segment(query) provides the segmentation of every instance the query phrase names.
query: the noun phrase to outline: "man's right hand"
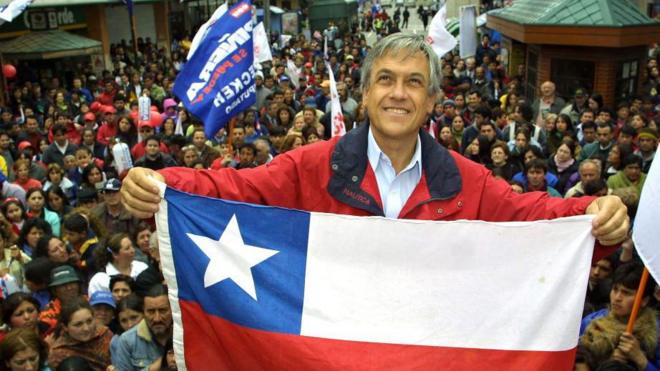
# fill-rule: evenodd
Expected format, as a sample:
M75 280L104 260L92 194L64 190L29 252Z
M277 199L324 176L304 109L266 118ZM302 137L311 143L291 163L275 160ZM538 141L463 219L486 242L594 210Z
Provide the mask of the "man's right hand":
M155 171L147 168L136 167L131 169L122 182L121 195L122 202L128 211L136 217L144 219L152 217L158 209L161 198L159 194L159 190L153 180L165 181L164 177Z

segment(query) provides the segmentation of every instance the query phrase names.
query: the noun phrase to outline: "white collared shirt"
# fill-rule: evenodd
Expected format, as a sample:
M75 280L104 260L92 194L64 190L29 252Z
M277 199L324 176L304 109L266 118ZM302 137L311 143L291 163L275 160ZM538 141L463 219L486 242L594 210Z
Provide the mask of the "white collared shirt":
M377 143L370 128L369 127L367 154L370 165L375 174L385 216L389 218L397 218L408 199L421 179L422 173L421 140L418 134L414 155L409 163L398 175L393 167L391 161L386 154L382 152Z

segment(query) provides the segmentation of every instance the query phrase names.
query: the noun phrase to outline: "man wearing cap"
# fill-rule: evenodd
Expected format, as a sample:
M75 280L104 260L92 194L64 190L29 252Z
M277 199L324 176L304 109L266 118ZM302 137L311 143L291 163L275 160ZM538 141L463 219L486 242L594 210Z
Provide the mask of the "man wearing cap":
M157 172L139 168L132 168L123 182L122 197L127 209L139 217L150 217L158 209L161 198L152 178L165 182L171 187L207 196L317 212L407 219L436 220L528 221L594 213L592 233L598 241L608 246L621 242L627 235L629 224L625 206L618 197L560 199L548 197L544 192L514 194L509 184L493 177L489 170L444 147L422 129L434 107L440 89L438 57L420 35L396 33L382 39L372 48L363 65L362 97L370 121L342 136L291 151L276 157L270 164L246 171L220 170L165 169ZM596 255L610 253L611 249L596 249ZM282 192L281 189L295 189L295 192Z
M96 140L107 147L111 138L117 136L116 115L116 109L112 106L103 106L103 105L99 107L99 113L101 116L101 124L99 128L96 136Z
M106 229L115 233L123 233L132 234L135 228L139 223L139 219L135 218L126 210L121 202L119 192L121 188L121 180L114 178L106 180L101 191L104 196L104 201L95 206L92 210L92 214L105 225Z
M43 153L42 161L46 164L56 163L62 167L64 167L64 157L67 155L74 155L77 148L77 146L69 141L66 136L67 130L65 126L60 124L55 124L52 129L53 141Z
M638 151L636 152L642 159L642 172L647 173L647 175L649 171L656 152L658 141L658 133L655 129L649 128L643 128L639 130L637 139L638 145Z
M81 280L74 268L69 265L62 265L52 269L48 286L51 292L53 299L49 302L44 310L40 314L40 320L49 324L49 333L56 328L62 306L81 295Z
M28 141L34 149L36 154L40 153L39 144L44 136L39 129L39 123L36 117L31 115L32 116L26 116L24 125L25 129L17 136L16 140L19 144L24 141Z

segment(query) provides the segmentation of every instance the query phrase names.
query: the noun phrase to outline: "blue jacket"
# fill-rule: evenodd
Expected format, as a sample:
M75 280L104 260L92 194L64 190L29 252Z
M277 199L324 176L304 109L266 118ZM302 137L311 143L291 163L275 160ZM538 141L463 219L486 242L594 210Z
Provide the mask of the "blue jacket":
M148 370L149 365L163 356L163 348L152 337L152 335L144 318L140 323L122 334L119 338L113 339L111 346L112 363L117 370L127 371L134 370Z

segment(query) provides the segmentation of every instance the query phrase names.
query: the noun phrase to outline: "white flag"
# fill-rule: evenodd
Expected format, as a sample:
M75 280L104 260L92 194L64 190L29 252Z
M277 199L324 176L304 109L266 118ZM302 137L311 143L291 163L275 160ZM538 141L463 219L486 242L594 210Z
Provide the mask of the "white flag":
M329 63L326 60L326 67L328 71L329 75L330 86L331 100L331 123L332 121L331 130L331 135L332 137L345 135L346 131L340 100L337 91L336 84L333 71Z
M10 22L16 17L24 11L32 2L32 0L13 0L7 5L0 8L0 24L6 22Z
M291 78L291 81L297 90L298 86L299 88L299 78L301 70L300 68L296 67L295 63L294 62L290 57L287 61L285 71Z
M180 113L178 114L177 115L176 124L174 134L177 135L184 135L181 117Z
M262 21L254 27L253 32L253 45L255 61L256 63L260 63L272 60L272 55L269 44L267 35Z
M227 11L228 7L227 3L223 3L220 7L218 7L212 15L210 19L201 26L198 31L195 35L191 43L187 58L190 60L199 45L206 36L210 27Z
M446 2L436 14L433 18L430 25L428 34L427 41L438 56L441 59L445 54L456 46L457 42L455 38L446 30Z
M460 58L462 59L476 55L477 44L476 21L476 6L466 6L461 8L461 13L459 27L460 25Z
M657 208L660 204L660 158L653 161L642 191L636 216L633 229L633 241L638 252L649 272L657 282L660 282L660 229L658 229L658 220L660 220L660 209Z

